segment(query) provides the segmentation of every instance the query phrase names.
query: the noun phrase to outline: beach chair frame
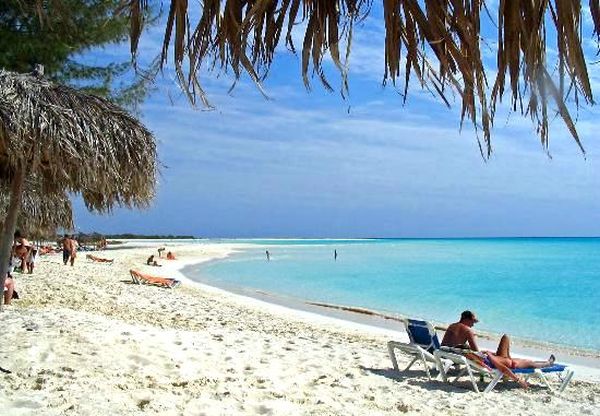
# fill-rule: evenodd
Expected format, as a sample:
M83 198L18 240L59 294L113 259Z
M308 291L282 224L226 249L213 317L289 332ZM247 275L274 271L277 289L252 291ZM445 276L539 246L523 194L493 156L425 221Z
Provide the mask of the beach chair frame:
M451 383L455 382L460 378L467 374L475 392L480 392L477 382L476 376L483 377L488 377L492 379L486 386L482 393L487 393L493 390L499 381L503 379L504 373L498 369L492 369L485 367L474 361L469 359L463 355L459 349L444 347L433 352L442 381ZM557 372L560 383L557 392L563 392L575 374L573 370L561 365L554 365L556 366L538 369L510 369L514 374L521 375L527 379L532 376L538 377L551 393L554 389L544 373ZM457 367L461 369L452 382L447 376L448 366L442 362L445 360L450 361ZM478 352L466 349L462 352L467 353L467 352L477 354Z
M438 368L436 357L429 350L436 350L440 347L436 331L432 324L426 321L411 319L403 319L402 321L411 342L407 343L398 341L389 341L387 344L388 351L394 370L400 372L395 353L395 348L407 354L415 357L402 372L408 371L414 364L418 362L422 363L429 380L433 380L430 371ZM423 336L426 334L425 338L429 337L429 340L420 340L418 335ZM452 363L445 363L443 367L446 371ZM432 368L430 369L429 363L433 364Z
M556 373L560 384L556 390L559 393L563 392L574 376L574 371L566 366L562 365L555 365L551 367L531 369L513 369L512 371L516 374L520 374L527 378L534 376L541 380L544 385L552 392L556 392L554 388L545 374L552 373Z
M474 391L479 393L480 391L477 381L476 376L480 377L485 376L490 377L491 381L487 384L483 392L486 393L491 391L501 379L504 373L497 369L490 369L480 365L474 361L470 360L460 353L456 353L445 350L439 349L433 352L441 377L444 382L453 383L462 377L467 375L472 385ZM459 373L455 377L453 381L448 378L447 371L450 368L445 368L442 364L443 360L449 360L455 367L459 369Z

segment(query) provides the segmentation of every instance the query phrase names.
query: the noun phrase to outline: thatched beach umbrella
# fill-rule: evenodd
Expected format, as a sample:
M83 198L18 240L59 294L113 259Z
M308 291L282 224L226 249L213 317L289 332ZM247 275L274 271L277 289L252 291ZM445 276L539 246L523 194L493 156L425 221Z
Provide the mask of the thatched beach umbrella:
M121 108L102 98L85 94L72 88L48 82L39 72L31 74L18 74L0 70L0 181L10 184L10 201L0 244L0 287L4 282L15 225L21 202L25 178L33 174L46 192L65 192L81 194L88 209L100 212L109 211L113 206L146 207L154 196L156 171L156 147L153 135L138 121Z
M295 52L292 32L305 23L301 57L301 70L304 83L309 87L309 74L316 74L326 88L331 89L322 66L327 54L341 74L343 94L347 88L348 58L350 53L353 30L360 30L357 24L376 8L382 13L385 38L381 53L386 59L382 70L384 81L403 84L405 98L411 76L416 78L422 86L437 94L448 105L447 92L455 93L461 100L461 121L466 119L484 134L479 146L484 157L489 157L492 151L490 136L497 106L507 91L513 111L529 115L535 124L543 146L548 148L548 123L555 113L562 118L574 139L583 151L567 105L568 99L573 98L578 107L580 99L593 104L593 97L582 46L582 2L575 0L500 0L496 6L480 0L206 0L199 2L171 0L162 51L162 64L167 61L170 47L173 52L173 61L182 86L192 100L205 97L199 82L199 68L231 70L237 79L245 72L258 84L267 75L283 36L287 47ZM155 4L147 0L123 0L124 9L129 11L131 19L131 47L134 58L146 16L144 9ZM596 40L600 38L600 0L589 0L589 11ZM485 66L484 49L496 52L496 65ZM486 31L495 33L486 39ZM487 76L496 76L490 84Z

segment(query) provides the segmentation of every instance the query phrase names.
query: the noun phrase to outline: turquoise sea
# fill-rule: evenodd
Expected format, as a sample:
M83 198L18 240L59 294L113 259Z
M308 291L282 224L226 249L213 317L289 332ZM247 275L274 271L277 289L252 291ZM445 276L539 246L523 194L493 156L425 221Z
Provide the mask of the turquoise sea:
M368 308L385 313L419 317L441 322L454 322L464 308L477 312L480 321L475 328L485 331L511 334L518 337L600 351L600 238L499 238L495 239L378 239L356 240L232 240L223 242L250 243L252 246L223 260L188 267L184 272L193 279L220 287L255 289L298 299ZM265 250L269 250L272 259L267 262ZM334 261L334 249L339 255Z

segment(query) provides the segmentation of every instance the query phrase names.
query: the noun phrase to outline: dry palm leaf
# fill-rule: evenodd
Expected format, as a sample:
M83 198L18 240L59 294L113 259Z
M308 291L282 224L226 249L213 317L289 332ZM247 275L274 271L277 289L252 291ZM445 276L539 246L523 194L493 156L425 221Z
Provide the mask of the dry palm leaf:
M42 77L29 74L18 74L0 70L0 179L4 181L13 176L17 169L33 170L40 183L47 189L78 193L82 192L86 205L90 208L101 212L110 210L113 205L145 207L154 196L156 169L156 147L153 135L134 118L122 109L102 98L85 94L72 88L51 83Z
M21 210L17 222L17 228L30 238L34 235L52 235L59 228L70 230L74 229L72 206L67 194L63 191L58 190L44 189L39 180L33 176L25 180L24 191L21 200ZM0 184L0 220L6 217L9 205L10 190L8 184Z
M323 70L323 60L327 53L341 74L343 94L346 88L347 63L340 58L340 44L346 44L349 51L354 23L363 18L379 3L383 9L385 32L385 58L384 79L395 83L403 75L405 98L412 76L447 102L445 89L453 90L461 99L461 120L466 119L483 132L482 153L487 158L491 152L490 135L498 104L508 92L512 109L529 115L535 123L543 146L548 148L548 125L552 104L581 148L581 144L568 109L568 100L573 96L578 107L580 95L586 103L593 104L593 97L582 47L581 20L581 2L574 0L499 0L495 23L498 27L497 75L493 82L488 83L481 52L483 40L481 30L485 0L348 0L206 0L192 6L200 8L200 18L191 34L188 22L191 5L185 0L172 0L163 46L163 64L167 61L169 44L174 43L173 59L183 85L193 100L198 93L205 100L204 93L199 87L199 68L205 63L226 71L231 69L237 80L245 71L258 85L267 74L284 31L286 44L293 52L292 31L296 24L302 22L306 24L301 54L301 71L305 85L309 87L311 74L316 74L326 89L333 89ZM132 19L132 49L136 47L139 37L139 16L147 5L143 0L126 0ZM547 61L548 33L556 33L557 71ZM600 6L598 0L590 0L589 5L596 36L600 39ZM186 59L190 67L185 77L182 65Z

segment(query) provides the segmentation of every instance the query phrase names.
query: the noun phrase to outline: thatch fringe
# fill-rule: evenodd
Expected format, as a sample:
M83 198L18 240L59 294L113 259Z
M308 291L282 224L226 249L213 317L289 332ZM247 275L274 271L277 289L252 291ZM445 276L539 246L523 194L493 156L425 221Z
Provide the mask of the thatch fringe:
M66 230L70 230L74 229L72 205L67 194L63 191L51 191L42 187L40 182L34 177L30 177L25 182L23 195L21 199L21 207L17 222L17 228L25 235L29 237L36 235L53 235L58 228ZM0 225L6 216L9 207L10 187L8 184L0 184Z
M36 177L47 192L66 192L81 193L88 208L101 212L109 211L114 205L132 207L146 207L154 195L156 171L156 146L152 134L134 118L126 112L103 98L87 95L69 87L54 84L42 78L29 74L17 74L0 70L0 178L6 180L18 169L23 168L28 172L35 170Z
M581 147L578 135L566 104L568 99L582 97L586 103L594 103L581 43L581 3L576 0L500 0L495 23L498 27L497 77L489 86L481 54L482 37L481 30L482 11L486 6L484 0L382 0L386 33L384 78L395 84L404 70L403 84L406 92L411 76L416 77L422 85L436 92L446 103L445 90L449 88L460 96L462 104L461 117L483 131L482 154L487 157L491 152L491 130L498 103L508 91L512 108L530 116L537 125L542 145L548 149L548 121L552 103L577 143ZM323 58L327 52L341 73L343 94L346 90L347 63L340 57L339 44L345 44L350 48L354 24L369 13L374 2L370 0L205 0L197 5L200 9L200 18L194 27L189 22L189 5L187 0L172 0L164 39L162 59L163 65L168 61L168 48L173 44L173 61L183 87L193 102L198 97L207 102L198 79L198 69L203 64L225 70L231 69L237 80L244 71L259 85L267 75L284 30L286 45L294 51L291 33L296 23L305 22L306 26L302 48L302 76L306 86L310 86L310 73L316 74L326 89L333 89L323 72ZM142 12L147 5L146 0L124 0L132 19L132 51L136 50L141 30L139 26ZM559 60L557 73L550 69L546 61L547 44L546 33L551 29L556 32ZM598 0L589 0L596 35L600 41L600 8ZM186 72L183 67L184 62L189 64ZM552 28L546 27L550 20Z

